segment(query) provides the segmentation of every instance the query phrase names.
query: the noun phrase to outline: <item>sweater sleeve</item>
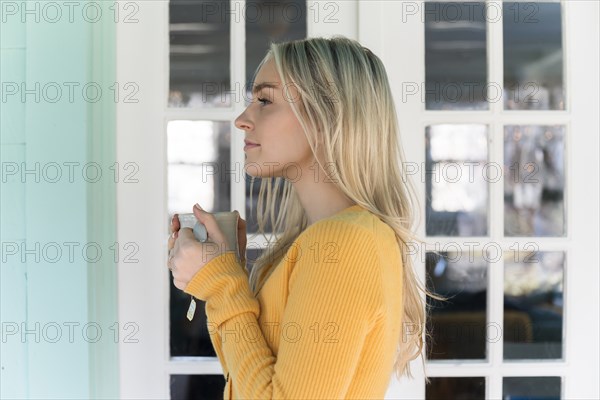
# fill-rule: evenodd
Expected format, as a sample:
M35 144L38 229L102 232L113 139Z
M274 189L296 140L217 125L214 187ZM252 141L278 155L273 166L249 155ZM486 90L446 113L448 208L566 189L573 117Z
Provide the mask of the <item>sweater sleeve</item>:
M372 234L363 228L343 221L327 220L311 226L299 237L293 250L285 256L294 256L295 263L290 276L288 297L280 326L273 327L272 332L281 336L278 357L274 356L258 324L259 304L250 291L246 273L235 261L234 253L225 253L212 260L195 275L184 291L206 301L207 322L218 328L222 343L221 352L237 394L242 398L281 399L344 398L356 370L365 339L381 308L381 281L377 249Z
M242 264L237 261L234 252L225 252L205 265L193 278L183 291L205 302L205 310L207 317L207 327L211 342L223 369L224 374L228 374L229 370L223 353L221 333L218 328L222 326L224 321L241 312L252 312L258 317L260 308L258 302L254 297L248 285L248 274ZM237 308L226 310L219 306L220 302L217 297L210 295L214 294L223 295L227 293L231 295L226 301L231 302L235 297ZM201 272L206 270L210 276L205 278ZM224 286L228 284L226 292Z

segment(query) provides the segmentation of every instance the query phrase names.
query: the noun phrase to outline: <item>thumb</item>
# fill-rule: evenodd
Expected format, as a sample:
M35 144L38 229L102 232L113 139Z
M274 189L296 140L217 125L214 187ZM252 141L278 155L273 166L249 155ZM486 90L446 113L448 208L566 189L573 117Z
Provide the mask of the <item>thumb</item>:
M204 210L196 203L193 209L193 212L197 220L205 226L207 233L208 237L208 241L218 244L224 244L225 246L229 246L224 235L219 227L213 214L209 213ZM228 250L231 247L227 247Z

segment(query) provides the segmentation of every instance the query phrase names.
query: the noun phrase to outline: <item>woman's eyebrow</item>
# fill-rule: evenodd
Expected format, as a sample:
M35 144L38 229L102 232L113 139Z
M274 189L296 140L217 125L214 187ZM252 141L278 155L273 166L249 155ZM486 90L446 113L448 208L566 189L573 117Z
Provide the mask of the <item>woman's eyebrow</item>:
M252 92L252 94L255 94L264 88L271 88L275 89L279 87L279 85L275 83L275 84L267 82L262 82L253 87Z

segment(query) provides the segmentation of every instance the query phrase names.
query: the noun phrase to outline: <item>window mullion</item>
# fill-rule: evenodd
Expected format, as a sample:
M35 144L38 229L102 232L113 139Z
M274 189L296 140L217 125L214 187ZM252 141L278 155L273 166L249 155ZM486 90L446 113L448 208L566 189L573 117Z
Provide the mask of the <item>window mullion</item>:
M233 106L234 114L231 119L231 149L230 158L234 176L231 182L231 202L232 210L238 210L242 218L247 219L245 212L245 176L243 169L245 156L243 151L244 137L243 131L239 131L235 126L235 118L243 112L245 108L246 52L246 25L245 18L232 18L230 26L231 47L231 63L230 68L232 81L230 86L233 92ZM237 11L234 15L244 15L242 11L245 6L245 0L231 0L232 9Z
M503 110L502 92L497 91L503 87L503 49L502 0L488 0L488 12L495 10L500 14L493 16L487 15L486 20L487 28L488 88L487 95L492 116L492 120L488 122L490 138L489 147L489 161L503 167L503 122L500 117ZM503 341L503 291L503 271L504 267L503 258L499 257L497 262L490 261L488 280L488 301L487 342L488 359L492 367L486 378L486 398L502 398L503 389L502 383ZM489 182L489 199L490 203L489 224L489 234L492 241L499 242L503 237L503 196L503 178L495 182ZM497 255L491 255L495 259Z

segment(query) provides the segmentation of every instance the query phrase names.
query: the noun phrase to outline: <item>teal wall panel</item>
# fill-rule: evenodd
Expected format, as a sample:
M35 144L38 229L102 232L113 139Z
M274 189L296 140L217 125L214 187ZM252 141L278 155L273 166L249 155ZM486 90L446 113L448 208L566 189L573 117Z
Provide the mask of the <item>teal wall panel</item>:
M1 196L2 241L1 300L3 338L1 356L1 398L118 398L118 354L112 328L117 321L116 284L116 266L109 248L115 241L115 189L109 174L115 155L114 106L109 87L114 83L115 57L114 22L108 17L95 22L86 21L76 12L74 22L64 16L56 23L35 15L36 7L44 7L45 2L9 2L18 7L27 7L35 12L26 15L6 13L6 2L2 2L2 16L0 48L0 74L3 86L0 116L3 174ZM104 7L104 15L110 16L109 2L84 2L77 4L92 3ZM18 94L9 96L5 89L14 90L14 83L18 86ZM104 179L94 180L98 170ZM16 325L20 332L8 335ZM98 87L102 94L96 97Z
M21 338L22 323L27 320L26 275L26 264L22 262L19 249L25 240L24 217L24 204L25 197L24 186L18 174L5 174L2 181L1 200L2 242L2 267L0 271L0 314L2 322L2 336L0 356L1 370L0 398L7 399L28 398L27 368L28 358L28 347ZM6 144L2 143L0 154L3 165L19 165L25 160L25 144Z
M25 74L25 48L0 48L0 80L3 85L0 112L0 122L1 144L20 143L24 143L25 105L21 100L18 93L10 94L19 90L18 87L24 80Z
M54 342L53 332L47 332L39 342L29 340L29 391L31 398L89 398L88 344L83 336L82 328L87 320L87 263L80 250L87 244L86 182L78 171L77 163L84 166L87 161L87 126L89 118L86 101L77 93L76 85L72 101L64 90L70 81L80 87L89 81L88 62L89 24L79 18L72 23L50 23L42 20L27 19L25 88L33 94L27 94L25 134L27 143L26 162L29 168L40 174L39 182L32 174L26 181L26 216L27 244L31 249L38 245L42 256L38 260L27 258L27 275L28 323L32 329L37 323L42 328L61 327L61 340ZM73 341L62 332L71 322L81 324L74 326ZM43 251L55 246L63 252L57 262L54 255ZM49 175L52 168L61 171L61 179L55 182L55 177ZM74 165L73 182L68 177L66 165ZM69 247L63 243L73 243L74 254L71 260L68 253ZM65 377L71 377L70 384L65 386ZM48 368L54 362L55 368Z

